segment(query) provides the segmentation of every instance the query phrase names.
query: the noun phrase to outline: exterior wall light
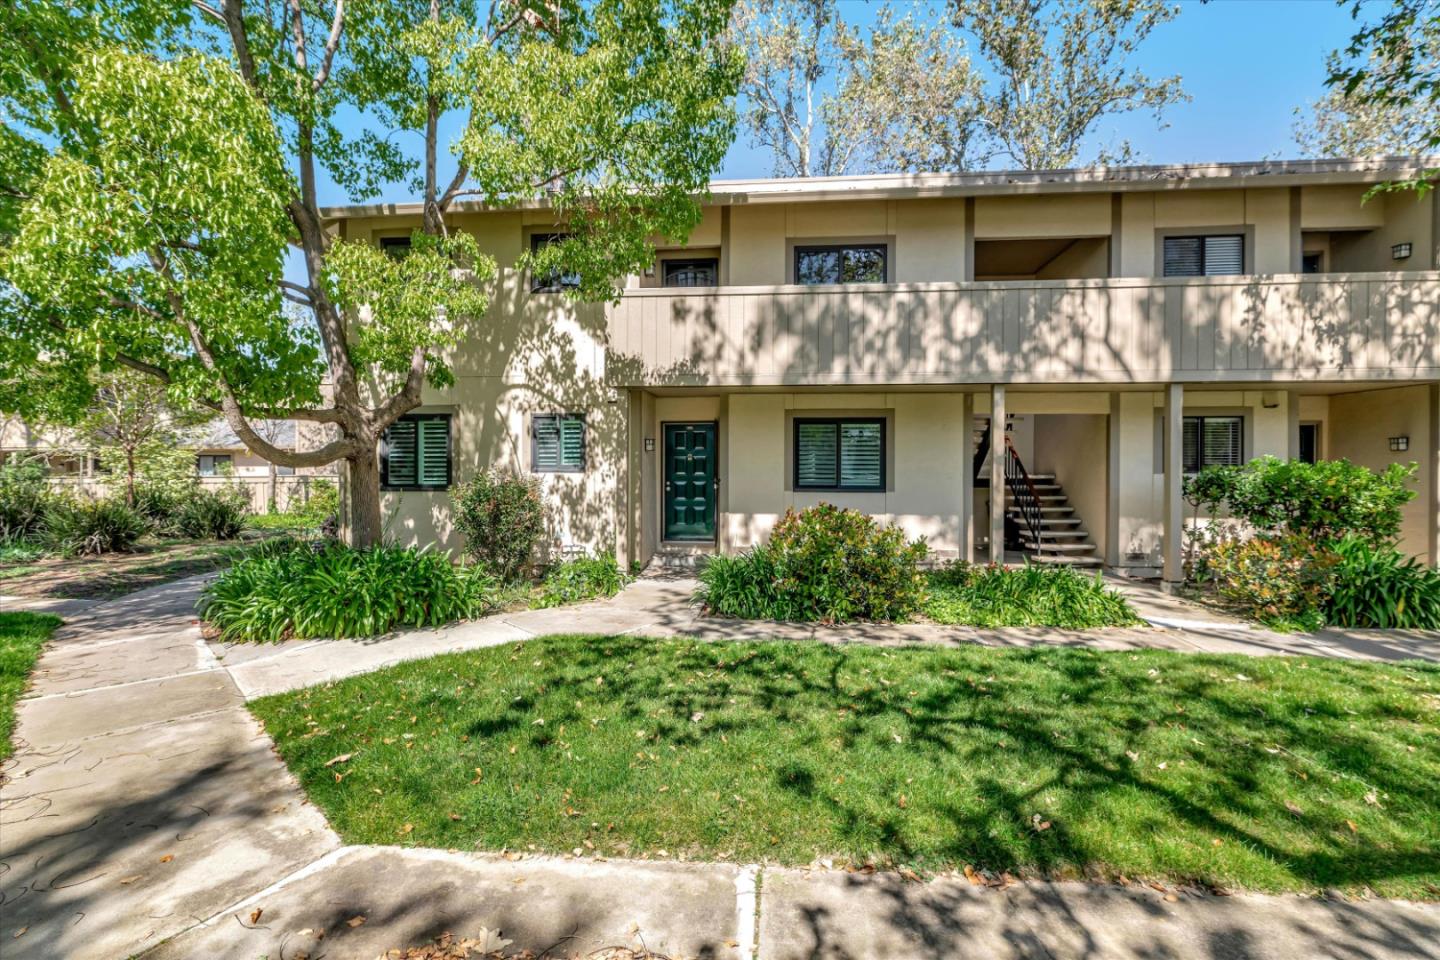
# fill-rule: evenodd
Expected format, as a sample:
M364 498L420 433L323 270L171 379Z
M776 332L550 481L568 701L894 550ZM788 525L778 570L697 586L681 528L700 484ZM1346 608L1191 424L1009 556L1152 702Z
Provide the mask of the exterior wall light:
M644 451L648 453L655 451L656 442L654 438L646 437L643 442Z
M1392 260L1401 260L1408 259L1412 254L1412 243L1408 242L1393 244L1391 250L1392 256Z
M1391 437L1388 439L1390 452L1403 452L1408 451L1409 443L1409 439L1408 435Z

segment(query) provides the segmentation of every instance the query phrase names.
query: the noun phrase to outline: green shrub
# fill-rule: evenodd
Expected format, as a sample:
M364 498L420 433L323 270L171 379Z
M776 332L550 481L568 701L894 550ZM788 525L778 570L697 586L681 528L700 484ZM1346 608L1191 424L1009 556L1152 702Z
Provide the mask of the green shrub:
M1378 547L1360 538L1346 538L1333 545L1335 564L1332 569L1332 580L1324 607L1326 621L1334 626L1348 627L1440 630L1440 572L1389 546Z
M797 514L792 510L776 525L767 544L735 557L714 557L701 573L700 598L711 612L726 616L803 621L842 622L857 620L904 621L918 613L925 596L925 581L917 566L928 555L924 540L908 543L898 526L879 526L871 516L822 503Z
M1100 574L1086 575L1068 568L1034 564L1009 569L993 565L980 567L954 562L929 573L930 596L924 611L935 622L986 627L1041 626L1075 629L1132 625L1140 622L1124 596L1106 587Z
M12 456L0 465L0 540L16 540L34 537L40 534L48 506L53 502L54 498L47 480L48 469L42 459L26 456Z
M1304 537L1320 545L1348 536L1359 537L1377 545L1395 542L1399 534L1403 505L1414 498L1415 465L1392 464L1380 474L1344 459L1312 463L1264 456L1239 467L1210 467L1186 482L1186 496L1192 503L1213 513L1223 508L1261 533Z
M531 564L536 548L544 533L543 507L537 480L498 471L483 472L455 489L451 496L455 526L466 537L466 553L474 561L483 565L507 582L518 579Z
M43 558L46 553L46 549L33 539L13 539L0 539L0 564L26 564Z
M138 540L150 529L145 518L118 497L93 500L85 497L57 498L51 502L45 513L43 536L48 545L59 552L69 555L98 554L130 551Z
M541 586L541 590L533 605L545 608L586 600L611 597L618 593L628 580L612 553L595 557L580 557L564 561L549 570Z
M218 629L221 639L254 642L277 642L291 638L369 637L403 627L432 627L490 612L495 581L477 567L454 567L444 554L386 545L359 551L331 541L317 550L296 541L278 540L246 553L205 589L200 602L201 615Z
M208 489L197 486L177 507L174 514L174 522L180 533L189 538L228 540L239 536L250 509L250 499L243 490L232 487Z
M302 502L292 499L287 514L313 527L322 527L333 518L338 516L339 506L339 493L336 485L331 479L321 477L309 482L307 498Z
M1327 546L1317 544L1303 536L1261 536L1244 538L1232 537L1218 539L1206 548L1204 566L1219 595L1244 614L1268 625L1284 628L1318 629L1323 623L1322 609L1331 586L1336 557Z

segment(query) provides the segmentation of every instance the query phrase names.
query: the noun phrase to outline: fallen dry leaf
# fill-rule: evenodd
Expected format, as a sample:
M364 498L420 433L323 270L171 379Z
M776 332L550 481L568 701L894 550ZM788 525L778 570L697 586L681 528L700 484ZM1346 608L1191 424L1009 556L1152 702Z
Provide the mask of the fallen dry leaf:
M132 875L119 880L119 883L123 885L127 885L135 882L143 878L143 875Z
M1354 834L1358 834L1358 828L1354 821L1347 819L1346 823L1353 835Z
M407 823L402 826L400 833L403 835L407 835L413 832L414 826L412 823Z
M327 761L323 766L328 768L338 764L348 762L352 757L354 753L346 753L336 756Z
M174 858L172 854L167 854L158 859L160 863L167 863L172 862Z
M347 925L352 928L357 928L366 922L366 917L363 915L357 915L346 921Z
M263 913L263 908L258 907L252 911L249 917L249 922L253 925L257 924Z

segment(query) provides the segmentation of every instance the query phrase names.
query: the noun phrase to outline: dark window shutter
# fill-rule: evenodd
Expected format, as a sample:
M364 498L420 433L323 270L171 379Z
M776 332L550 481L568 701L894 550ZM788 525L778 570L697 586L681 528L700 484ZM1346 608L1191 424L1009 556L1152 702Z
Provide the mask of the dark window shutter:
M584 421L578 417L565 417L560 419L559 443L561 468L569 470L582 470L585 464Z
M834 487L838 480L838 426L833 423L799 423L796 429L796 485L802 487Z
M1165 277L1191 277L1203 275L1204 261L1204 249L1201 237L1165 237L1163 243L1163 272Z
M1225 235L1204 237L1204 274L1209 276L1238 275L1244 273L1244 250L1243 237L1238 235Z
M1199 439L1200 425L1199 418L1188 418L1183 419L1182 440L1182 470L1187 473L1197 473L1200 468Z
M533 446L532 459L533 469L537 471L554 471L560 467L560 439L559 418L553 415L535 416L532 422L532 434Z
M448 418L423 419L418 422L418 460L419 486L445 487L449 485L450 471L450 426Z
M401 419L390 426L385 433L387 455L384 481L387 486L414 486L418 479L417 456L417 423L410 419Z
M841 424L841 443L840 486L845 487L880 487L882 482L883 468L882 428L880 422Z

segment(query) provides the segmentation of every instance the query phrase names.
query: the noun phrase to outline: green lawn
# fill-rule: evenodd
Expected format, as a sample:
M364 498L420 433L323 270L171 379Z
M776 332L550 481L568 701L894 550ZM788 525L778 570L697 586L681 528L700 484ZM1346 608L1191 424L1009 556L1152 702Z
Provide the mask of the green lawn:
M11 737L14 724L15 703L23 692L29 676L44 643L61 622L60 618L50 615L19 612L0 613L0 760L8 759L12 751Z
M1268 890L1371 889L1386 895L1440 899L1440 667L1415 663L1395 666L1302 658L1255 658L1053 648L1028 650L838 647L797 643L710 644L627 637L548 637L517 645L437 657L253 703L289 764L347 842L552 851L805 863L824 856L928 871L965 865L1049 876L1146 877Z

